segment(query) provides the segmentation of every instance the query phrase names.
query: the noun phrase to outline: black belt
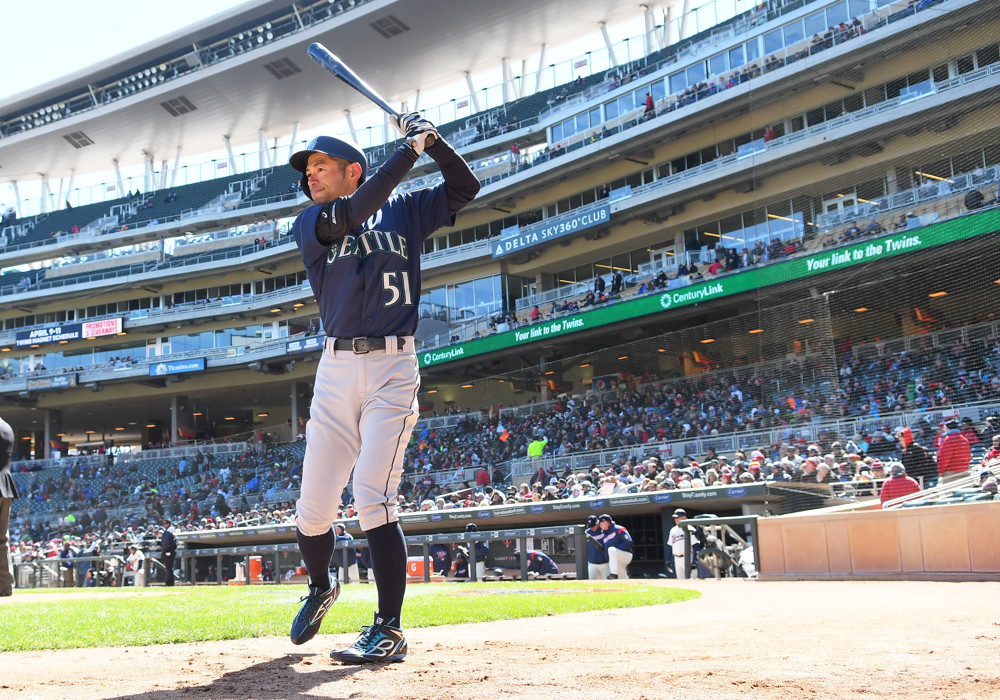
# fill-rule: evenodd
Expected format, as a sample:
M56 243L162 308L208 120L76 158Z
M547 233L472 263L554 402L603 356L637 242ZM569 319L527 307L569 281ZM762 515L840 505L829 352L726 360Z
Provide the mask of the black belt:
M355 354L364 354L374 351L384 351L386 348L386 338L382 337L356 337L352 338L334 338L333 347L335 351L351 351ZM398 350L404 350L406 342L404 338L397 336L396 341Z

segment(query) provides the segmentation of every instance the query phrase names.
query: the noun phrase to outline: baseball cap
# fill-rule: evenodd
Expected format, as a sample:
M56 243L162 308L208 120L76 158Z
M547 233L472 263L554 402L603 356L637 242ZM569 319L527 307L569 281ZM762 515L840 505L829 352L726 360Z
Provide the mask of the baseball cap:
M680 508L678 508L673 512L673 516L674 518L681 517L687 517L687 514L685 510Z
M893 463L889 470L892 477L897 477L902 476L906 474L905 467L900 463Z
M598 517L598 521L603 522L609 522L609 523L613 522L613 521L612 517L608 514L602 514Z
M289 159L289 166L304 174L300 182L303 193L311 199L308 183L305 173L309 157L315 153L323 153L330 156L358 163L361 167L361 175L359 179L359 184L365 181L368 167L367 160L364 152L359 145L348 139L338 137L320 136L311 140L304 149L296 152Z

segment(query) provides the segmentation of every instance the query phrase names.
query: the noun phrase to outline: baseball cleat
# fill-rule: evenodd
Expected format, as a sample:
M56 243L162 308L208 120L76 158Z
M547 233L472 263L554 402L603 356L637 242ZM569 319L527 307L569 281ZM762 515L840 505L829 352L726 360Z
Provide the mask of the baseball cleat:
M390 663L403 661L408 651L407 643L401 629L390 625L396 619L384 620L376 614L374 625L364 627L358 640L345 649L331 651L331 658L342 663L351 664Z
M309 594L301 599L304 603L292 623L290 637L293 644L300 645L312 639L318 631L324 616L340 594L340 585L338 580L334 579L330 588L324 591L315 586L309 585Z

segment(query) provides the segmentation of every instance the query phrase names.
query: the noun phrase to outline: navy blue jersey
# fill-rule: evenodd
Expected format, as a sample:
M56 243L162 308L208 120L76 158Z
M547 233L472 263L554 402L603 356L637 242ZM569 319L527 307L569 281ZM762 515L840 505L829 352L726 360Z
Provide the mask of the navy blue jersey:
M531 551L528 555L527 571L532 571L541 574L557 574L558 570L557 566L549 556L540 551Z
M624 551L631 552L633 548L633 541L627 529L619 525L612 524L608 529L603 540L606 549L611 548L616 548Z
M315 232L321 206L310 206L298 216L291 231L301 252L310 284L318 302L324 330L328 336L341 338L399 336L412 335L417 328L420 283L420 255L423 241L437 229L452 224L453 219L449 211L445 186L441 184L432 188L394 195L368 220L328 247L318 241Z
M610 563L606 548L599 548L596 543L589 538L587 540L588 563L597 565ZM599 542L603 544L604 537L605 533L597 526L593 528L587 528L585 532Z

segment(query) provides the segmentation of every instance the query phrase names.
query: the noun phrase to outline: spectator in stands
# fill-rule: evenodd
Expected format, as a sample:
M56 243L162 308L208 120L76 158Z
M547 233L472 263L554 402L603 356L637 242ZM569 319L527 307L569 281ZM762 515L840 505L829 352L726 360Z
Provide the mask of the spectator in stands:
M612 276L612 283L610 291L611 295L616 295L620 294L623 290L623 277L620 271L616 270Z
M909 427L903 426L896 429L895 436L902 449L901 461L908 475L921 483L925 489L937 482L938 475L934 460L929 451L915 440L912 431Z
M949 474L961 474L969 471L971 460L971 447L968 439L960 430L958 420L951 419L946 422L946 431L941 441L937 456L937 468L939 477L943 479Z
M656 116L655 105L653 98L648 91L645 96L645 106L642 120L646 121Z
M880 502L884 505L887 501L918 492L922 489L916 480L906 474L905 466L898 462L891 462L889 468L890 478L883 483L880 493Z
M979 487L982 492L986 493L990 493L995 496L998 492L998 486L994 471L993 470L996 466L1000 466L1000 462L994 462L994 468L984 468L980 470L980 482Z

